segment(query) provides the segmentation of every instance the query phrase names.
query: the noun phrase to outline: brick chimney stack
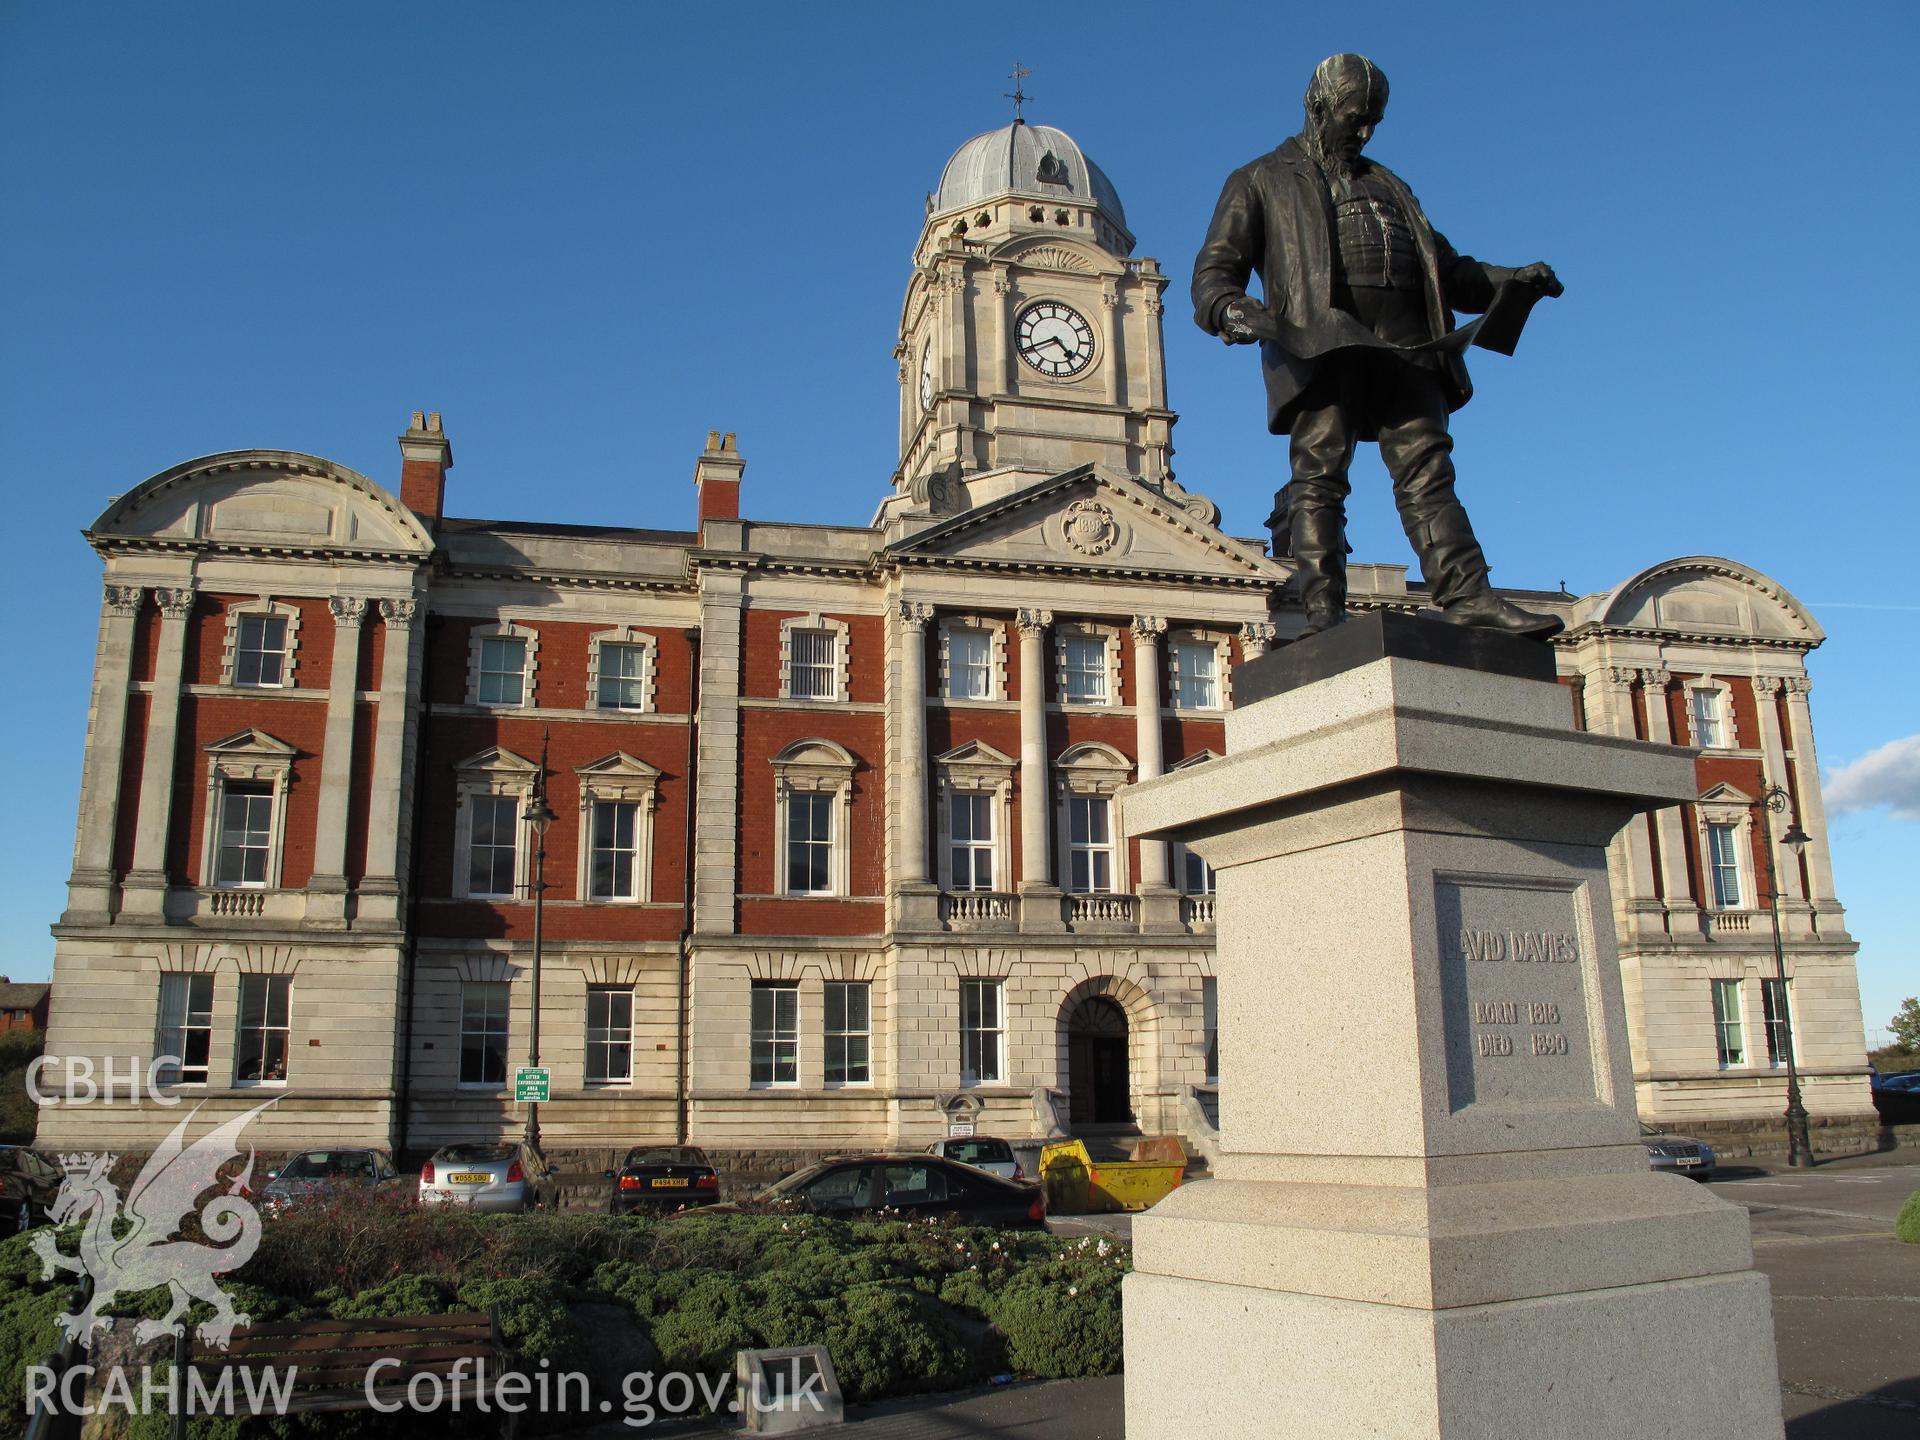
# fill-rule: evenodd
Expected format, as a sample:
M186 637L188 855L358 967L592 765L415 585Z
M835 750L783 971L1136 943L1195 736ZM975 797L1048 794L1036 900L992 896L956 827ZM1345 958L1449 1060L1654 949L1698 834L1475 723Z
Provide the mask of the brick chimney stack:
M695 477L699 526L703 532L708 520L739 519L739 494L745 462L737 450L735 432L709 431L706 448L697 461Z
M451 447L443 432L441 413L412 411L410 427L398 438L402 456L400 498L426 525L430 531L436 530L443 511L446 472L453 466Z

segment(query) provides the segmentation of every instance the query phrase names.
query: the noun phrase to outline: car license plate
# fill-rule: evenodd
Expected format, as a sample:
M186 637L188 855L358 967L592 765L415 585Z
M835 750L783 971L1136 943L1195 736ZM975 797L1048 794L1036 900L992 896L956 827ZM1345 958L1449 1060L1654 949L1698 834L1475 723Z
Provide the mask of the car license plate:
M480 1173L465 1172L449 1174L449 1183L467 1185L478 1185L491 1183L495 1177L488 1173Z
M1677 1158L1676 1164L1680 1167L1692 1167L1700 1165L1702 1163L1700 1159L1696 1157L1692 1158L1683 1158Z
M687 1188L690 1182L684 1178L654 1178L651 1182L652 1188Z

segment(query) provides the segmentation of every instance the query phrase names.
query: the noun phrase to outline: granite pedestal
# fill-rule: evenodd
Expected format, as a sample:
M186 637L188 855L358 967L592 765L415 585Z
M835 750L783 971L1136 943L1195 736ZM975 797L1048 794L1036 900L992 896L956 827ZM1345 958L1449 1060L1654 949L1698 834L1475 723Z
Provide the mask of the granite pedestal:
M1241 668L1224 758L1126 790L1121 811L1129 835L1184 840L1216 868L1221 1160L1213 1180L1184 1187L1135 1222L1135 1269L1124 1285L1128 1440L1265 1437L1513 1437L1752 1440L1782 1435L1767 1281L1753 1269L1746 1211L1679 1176L1651 1174L1638 1136L1605 848L1632 814L1695 797L1694 752L1575 730L1571 691L1553 682L1549 648L1394 616L1370 616Z

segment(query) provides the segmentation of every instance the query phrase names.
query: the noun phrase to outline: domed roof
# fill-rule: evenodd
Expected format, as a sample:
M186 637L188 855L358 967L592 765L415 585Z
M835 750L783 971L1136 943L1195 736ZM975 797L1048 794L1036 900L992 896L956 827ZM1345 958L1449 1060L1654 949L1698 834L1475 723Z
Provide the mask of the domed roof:
M1010 192L1047 198L1070 198L1096 203L1116 226L1125 228L1125 214L1114 186L1068 134L1051 126L1019 122L970 138L948 161L933 199L934 211L941 212L966 207Z

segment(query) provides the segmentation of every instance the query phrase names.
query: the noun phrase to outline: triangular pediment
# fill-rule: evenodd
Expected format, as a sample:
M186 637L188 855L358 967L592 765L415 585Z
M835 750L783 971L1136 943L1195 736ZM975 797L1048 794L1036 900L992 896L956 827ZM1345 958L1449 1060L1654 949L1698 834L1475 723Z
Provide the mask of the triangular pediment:
M1175 576L1194 582L1267 587L1285 582L1290 572L1191 511L1191 497L1167 494L1100 466L1086 464L982 504L890 546L885 553L895 563L1141 576Z
M264 756L278 758L291 758L297 753L295 748L258 729L248 728L208 744L204 749L207 754L219 756Z
M644 761L625 752L617 751L578 768L576 773L584 777L654 782L660 778L662 772Z
M1755 803L1755 798L1729 783L1722 782L1701 793L1698 803L1743 806L1749 806Z
M1012 769L1016 763L1014 759L982 740L972 740L934 758L936 764L949 767L969 765L999 769Z
M1170 773L1198 766L1221 758L1218 752L1208 748L1176 761L1167 767L1167 772Z
M480 771L513 773L531 776L538 772L539 767L536 763L502 747L494 746L480 752L458 763L454 768L459 771Z

